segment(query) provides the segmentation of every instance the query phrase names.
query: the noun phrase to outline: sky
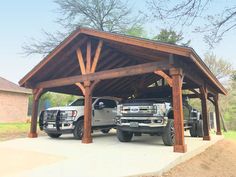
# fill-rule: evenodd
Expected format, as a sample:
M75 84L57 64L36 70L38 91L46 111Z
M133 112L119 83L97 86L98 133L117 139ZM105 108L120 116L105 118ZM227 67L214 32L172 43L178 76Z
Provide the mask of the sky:
M38 63L43 59L41 56L33 56L27 57L22 54L22 45L31 39L32 37L36 39L42 39L42 29L51 32L61 29L55 22L58 14L56 13L57 5L51 0L42 0L38 1L26 0L8 0L6 1L1 1L0 8L0 67L0 76L5 78L15 83L16 83L34 67ZM233 67L236 68L235 51L235 46L236 38L235 31L231 31L225 35L223 40L212 51L217 57L222 58L232 63ZM208 46L204 42L202 36L199 34L194 34L185 30L184 37L187 39L191 39L191 45L199 55L203 58L204 54L208 51ZM150 22L145 25L145 30L151 33L160 30L163 26L156 22ZM129 3L136 12L145 8L145 1L137 0L129 0ZM219 0L214 0L217 2L211 10L217 12L225 1ZM226 0L226 2L233 2L233 0Z

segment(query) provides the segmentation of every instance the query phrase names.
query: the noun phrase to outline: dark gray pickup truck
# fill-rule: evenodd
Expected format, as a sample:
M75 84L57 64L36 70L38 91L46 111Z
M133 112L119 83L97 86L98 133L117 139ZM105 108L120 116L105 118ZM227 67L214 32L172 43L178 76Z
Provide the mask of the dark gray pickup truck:
M117 126L117 138L122 142L128 142L132 140L133 135L140 136L143 134L157 135L161 135L163 140L164 144L170 146L174 144L174 127L173 110L171 105L171 101L167 99L132 99L128 100L117 106L117 116L115 121ZM187 130L189 129L192 137L202 137L202 125L201 114L195 109L190 106L186 100L183 104L184 120L184 129Z

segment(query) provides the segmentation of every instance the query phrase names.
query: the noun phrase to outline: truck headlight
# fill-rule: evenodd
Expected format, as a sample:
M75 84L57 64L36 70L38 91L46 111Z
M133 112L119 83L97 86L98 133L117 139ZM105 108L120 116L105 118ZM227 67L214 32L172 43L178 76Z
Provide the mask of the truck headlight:
M66 120L74 120L74 119L77 115L77 111L76 110L73 110L69 111L65 111Z
M122 105L118 105L117 108L117 116L122 116L122 112L123 106Z

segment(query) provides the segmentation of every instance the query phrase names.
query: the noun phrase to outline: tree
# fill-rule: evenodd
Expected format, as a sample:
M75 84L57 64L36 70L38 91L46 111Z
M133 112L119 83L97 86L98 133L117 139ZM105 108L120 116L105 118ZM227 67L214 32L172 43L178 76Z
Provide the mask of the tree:
M131 9L128 8L127 4L120 0L59 0L55 0L55 2L59 7L57 10L60 15L56 22L66 31L58 31L52 34L47 32L43 31L44 37L45 35L45 40L37 40L32 38L31 42L27 43L23 45L23 53L27 55L36 54L40 54L45 55L49 53L53 49L69 34L74 30L79 27L87 27L104 31L124 33L128 29L135 25L141 23L141 18L135 16L131 16Z
M209 0L179 0L181 1L171 0L166 1L160 0L147 0L147 3L152 15L159 20L164 21L172 26L180 25L183 26L188 26L193 25L196 21L195 30L197 32L205 33L204 37L205 41L212 47L221 40L225 33L232 30L236 30L236 3L231 3L230 8L226 5L222 9L220 13L212 14L211 9L216 5L217 1ZM206 21L205 25L201 26L198 26L198 20L202 20L202 19ZM227 3L224 1L225 4Z
M231 78L233 81L236 81L236 71L235 69L232 73Z
M158 35L153 38L153 39L158 41L163 42L174 44L180 44L186 46L188 46L190 44L190 40L185 43L183 43L183 40L184 38L182 33L178 33L178 34L174 31L172 29L166 30L168 29L162 29Z
M132 36L137 37L147 38L147 34L142 25L138 24L136 25L134 25L126 30L125 29L125 34Z
M219 60L215 55L211 53L207 53L206 55L205 53L204 61L205 63L211 71L216 77L216 78L220 80L227 79L232 75L233 71L232 64L228 62L221 58Z

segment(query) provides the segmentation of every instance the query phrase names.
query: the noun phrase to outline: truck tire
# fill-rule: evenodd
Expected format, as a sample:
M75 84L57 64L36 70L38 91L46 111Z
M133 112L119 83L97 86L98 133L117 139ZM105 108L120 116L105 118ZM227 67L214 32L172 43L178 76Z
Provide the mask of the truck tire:
M79 139L77 140L81 140L83 136L84 122L83 120L79 120L76 124L74 129L73 132L74 138Z
M58 138L63 134L51 133L47 133L48 136L52 138Z
M197 125L197 136L199 137L203 137L203 120L198 120Z
M175 141L175 135L174 124L174 120L168 120L168 122L165 128L164 127L164 131L162 135L162 139L165 145L169 146L173 146Z
M103 129L100 131L104 134L105 134L109 133L110 129Z
M190 128L190 133L191 137L197 137L198 136L197 131L197 122L195 122L191 125L193 126Z
M133 136L133 133L132 132L124 131L117 129L117 137L120 142L130 142Z

